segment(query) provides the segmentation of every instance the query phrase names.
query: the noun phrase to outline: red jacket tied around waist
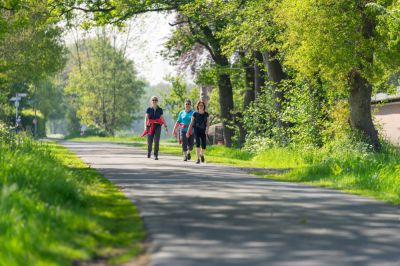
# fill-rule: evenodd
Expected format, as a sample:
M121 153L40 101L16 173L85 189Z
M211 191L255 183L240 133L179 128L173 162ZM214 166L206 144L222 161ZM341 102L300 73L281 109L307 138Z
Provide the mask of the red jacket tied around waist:
M149 119L148 124L149 128L144 130L141 136L142 137L146 135L152 135L154 132L154 128L155 124L163 125L164 124L162 119L160 118L156 118L158 119Z

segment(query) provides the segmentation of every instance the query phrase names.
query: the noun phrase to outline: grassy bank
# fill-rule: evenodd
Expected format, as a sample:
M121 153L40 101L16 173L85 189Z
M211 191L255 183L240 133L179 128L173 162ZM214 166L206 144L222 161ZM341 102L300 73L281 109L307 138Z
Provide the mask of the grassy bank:
M128 199L113 185L93 169L87 167L81 160L61 146L54 144L25 143L13 149L0 145L0 265L71 265L78 261L85 261L98 260L110 263L129 259L143 251L141 243L145 237L143 225L136 209Z
M395 204L400 204L400 154L397 149L389 145L385 144L382 151L378 153L368 152L364 147L359 147L355 144L350 145L327 147L323 149L303 150L304 158L302 166L298 167L287 173L279 175L263 175L264 177L282 181L299 182L325 187L334 188L339 190L371 197Z

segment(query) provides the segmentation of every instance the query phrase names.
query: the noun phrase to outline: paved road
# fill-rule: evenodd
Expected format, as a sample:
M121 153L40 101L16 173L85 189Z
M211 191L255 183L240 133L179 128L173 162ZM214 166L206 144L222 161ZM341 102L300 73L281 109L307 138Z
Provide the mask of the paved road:
M129 198L138 206L150 236L151 244L150 252L151 265L186 266L231 265L282 265L289 266L338 265L400 265L400 208L386 205L366 198L303 185L275 182L255 177L232 168L205 164L197 165L192 162L184 163L179 157L160 155L160 161L145 158L145 152L132 147L103 143L91 143L65 142L64 145L74 151L89 164L101 171L106 177L116 183Z

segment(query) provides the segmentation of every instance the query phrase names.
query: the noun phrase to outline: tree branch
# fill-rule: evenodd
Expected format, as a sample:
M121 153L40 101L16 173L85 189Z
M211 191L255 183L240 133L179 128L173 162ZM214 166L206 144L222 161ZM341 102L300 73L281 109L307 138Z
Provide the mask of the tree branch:
M180 22L171 23L167 23L172 27L184 24L188 24L190 22L188 21L178 21Z
M217 57L215 56L214 52L210 46L205 42L198 38L198 39L195 40L201 45L205 47L209 52L214 61L217 61Z

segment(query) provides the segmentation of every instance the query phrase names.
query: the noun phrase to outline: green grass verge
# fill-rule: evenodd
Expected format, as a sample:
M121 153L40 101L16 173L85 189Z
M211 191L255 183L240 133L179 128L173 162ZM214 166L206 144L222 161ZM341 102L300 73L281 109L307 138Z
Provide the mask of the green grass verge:
M400 154L399 150L385 143L381 152L377 153L370 152L354 143L347 143L343 141L321 149L308 147L272 148L265 150L255 155L242 150L220 146L210 146L206 152L207 161L245 167L276 168L289 168L293 170L279 174L270 174L254 173L266 178L288 182L296 182L337 189L343 191L370 197L394 204L400 204ZM180 147L160 146L163 152L181 155Z
M304 158L299 167L295 168L291 171L283 174L267 174L255 173L266 178L288 182L297 182L335 189L365 196L381 200L388 203L400 205L400 154L398 150L390 146L386 145L381 152L376 153L361 151L356 148L352 150L347 147L342 148L336 147L333 149L307 150L303 150Z
M212 163L218 163L242 167L252 167L286 169L291 168L292 170L283 174L269 174L255 173L259 175L271 179L289 182L296 182L331 188L375 198L394 204L400 204L400 155L399 150L385 143L381 152L377 153L369 152L364 146L349 139L344 139L322 148L302 147L301 146L285 148L280 147L270 148L256 154L249 153L243 150L216 145L207 147L206 156L206 161ZM181 146L163 142L159 145L161 153L165 153L182 156ZM138 139L142 142L135 142L130 144L146 149L144 139Z
M110 263L122 262L137 255L143 251L142 245L145 235L143 224L134 205L110 182L103 177L95 170L88 167L75 155L64 148L54 143L50 144L26 143L15 149L0 146L0 265L71 265L78 261L84 261L99 260Z

